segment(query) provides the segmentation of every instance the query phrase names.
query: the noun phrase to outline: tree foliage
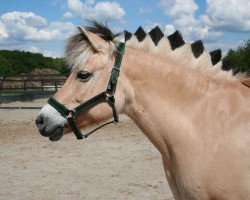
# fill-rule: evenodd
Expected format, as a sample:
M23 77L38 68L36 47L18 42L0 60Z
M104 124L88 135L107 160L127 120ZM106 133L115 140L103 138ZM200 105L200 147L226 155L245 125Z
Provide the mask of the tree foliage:
M12 75L24 73L28 73L35 69L36 68L40 69L45 68L53 69L58 71L62 73L67 73L69 72L68 68L65 63L63 58L57 58L45 57L41 54L14 50L15 51L4 50L0 50L0 74L3 75Z
M249 74L250 70L250 39L248 39L244 44L236 49L237 50L230 49L227 53L223 60L229 63L230 63L232 69L233 68L235 71L248 72Z

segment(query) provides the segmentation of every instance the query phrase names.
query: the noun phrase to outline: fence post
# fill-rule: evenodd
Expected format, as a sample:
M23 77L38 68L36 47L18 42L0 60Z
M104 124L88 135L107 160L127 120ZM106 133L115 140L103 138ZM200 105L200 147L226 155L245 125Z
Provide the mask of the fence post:
M42 78L41 80L42 92L44 91L44 79Z
M24 80L24 85L23 83L24 91L28 90L27 89L27 82L28 81Z
M3 94L3 82L4 80L1 76L0 78L1 82L0 83L0 92L1 90L0 94L1 98L3 96L2 92Z
M56 92L58 88L57 87L57 82L55 80L55 90Z

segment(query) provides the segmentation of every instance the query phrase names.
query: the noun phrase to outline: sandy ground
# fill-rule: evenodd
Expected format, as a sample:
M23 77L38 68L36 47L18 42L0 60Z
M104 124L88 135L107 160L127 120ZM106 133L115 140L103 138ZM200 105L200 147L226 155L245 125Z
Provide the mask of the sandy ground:
M22 200L37 200L76 199L97 200L101 199L106 200L112 199L119 200L127 199L142 200L164 200L173 199L165 177L160 154L155 148L133 123L132 121L123 116L121 123L104 128L92 135L87 140L77 141L73 134L65 135L59 142L51 142L39 134L34 123L34 119L40 110L0 110L0 199L9 200L19 199ZM23 103L19 102L2 105L0 106L42 106L46 100L38 100L36 101Z

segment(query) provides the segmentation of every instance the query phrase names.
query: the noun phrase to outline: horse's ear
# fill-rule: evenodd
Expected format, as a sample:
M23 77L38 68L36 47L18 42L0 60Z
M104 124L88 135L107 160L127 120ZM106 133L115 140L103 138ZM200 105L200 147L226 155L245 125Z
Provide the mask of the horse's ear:
M78 26L79 31L85 36L90 43L94 50L99 53L102 52L104 52L104 49L107 44L102 38L95 34L89 31L88 31L82 27L80 26Z

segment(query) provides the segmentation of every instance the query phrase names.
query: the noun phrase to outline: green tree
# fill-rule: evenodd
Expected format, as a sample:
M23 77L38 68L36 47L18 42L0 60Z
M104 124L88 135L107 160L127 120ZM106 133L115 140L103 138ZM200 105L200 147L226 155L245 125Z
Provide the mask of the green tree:
M42 69L43 68L53 69L59 71L57 72L65 73L66 71L66 67L63 58L56 58L56 59L48 57L44 57L42 54L20 51L15 50L15 51L4 50L0 50L0 74L3 75L11 75L15 74L28 73L35 69L36 68Z
M230 63L231 67L232 68L236 71L246 72L250 72L250 39L247 39L244 44L236 49L237 50L230 49L226 55L223 60L229 63Z
M0 56L0 75L8 75L13 73L13 70L11 64L6 60L8 59L5 59L1 54Z
M66 75L70 74L71 70L69 67L69 65L68 67L64 61L63 65L61 65L60 72L61 74L65 74Z

